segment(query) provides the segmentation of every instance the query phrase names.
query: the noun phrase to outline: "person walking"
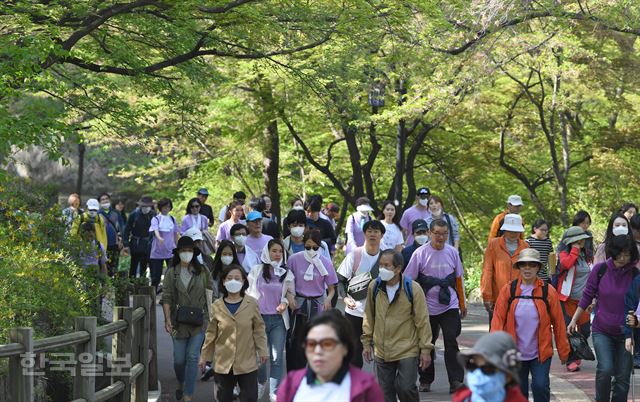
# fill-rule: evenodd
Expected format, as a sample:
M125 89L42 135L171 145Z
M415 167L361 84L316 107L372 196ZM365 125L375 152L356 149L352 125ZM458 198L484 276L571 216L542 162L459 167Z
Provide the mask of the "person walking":
M383 394L373 375L365 372L356 367L350 366L350 362L357 351L355 344L356 339L349 321L337 310L331 310L319 315L309 322L304 333L304 346L307 359L310 365L306 368L290 371L278 390L276 401L281 402L327 402L331 401L368 402L384 402Z
M629 225L630 225L628 220L624 214L620 212L615 212L611 217L608 224L603 242L596 249L594 256L594 264L605 262L610 256L607 252L614 237L620 235L625 236L630 233Z
M290 234L282 241L288 256L292 256L297 253L305 251L304 235L309 230L307 226L307 218L305 212L300 210L291 210L287 216L287 220ZM331 255L327 243L321 240L320 241L320 254L331 260ZM320 234L320 231L316 229L310 229L316 231Z
M521 239L524 229L521 217L515 214L507 214L500 229L504 233L499 237L491 239L485 251L481 277L480 288L484 306L488 313L490 323L492 322L493 312L499 291L507 284L510 283L519 276L519 272L514 268L514 264L517 260L519 254L523 249L528 248L528 244Z
M160 213L152 219L149 231L154 237L152 244L149 263L151 276L151 285L155 287L157 293L163 291L157 286L160 284L164 263L168 269L171 265L171 260L173 256L173 251L180 234L175 218L168 213L172 210L172 202L167 198L162 198L157 204Z
M210 205L206 204L209 194L208 189L203 187L198 190L196 197L198 201L200 206L199 213L207 218L208 222L208 227L213 226L214 222L214 218L213 211ZM187 211L187 214L191 213L191 211Z
M208 218L200 213L201 205L200 201L196 197L189 200L186 208L185 215L181 223L181 232L183 233L192 227L197 229L204 233L208 231L209 225Z
M212 306L212 312L201 354L199 364L200 369L204 370L207 361L214 362L214 378L216 393L216 401L233 401L233 387L238 385L240 390L240 402L256 402L258 398L258 364L264 364L269 358L265 325L260 313L258 301L245 293L249 286L247 276L243 268L239 265L231 264L223 269L220 284L220 291L223 297L215 301Z
M404 244L404 239L401 228L399 223L400 217L397 213L397 209L395 203L392 201L385 201L382 205L382 213L379 218L385 227L385 234L381 243L381 250L395 249L399 252L402 251Z
M522 250L514 267L522 272L519 278L501 288L497 301L491 326L491 331L506 331L514 338L521 356L520 384L523 395L529 396L529 375L531 375L531 388L535 402L550 402L550 380L549 375L553 351L553 337L562 364L566 363L570 350L566 333L564 329L565 322L558 295L554 289L536 275L542 264L538 250L529 248Z
M242 219L244 212L243 204L238 201L234 201L229 205L228 209L230 212L230 218L221 223L218 229L216 236L216 240L218 244L223 240L231 240L230 228L234 225L240 223L244 224L245 223Z
M404 262L406 268L414 252L421 246L425 244L429 241L429 227L424 219L419 219L414 221L412 225L412 231L414 240L412 244L407 246L402 250L402 254Z
M305 204L305 208L307 215L307 228L312 229L316 229L320 231L323 240L327 245L332 254L335 250L335 246L337 238L335 231L329 220L321 218L320 214L322 207L322 197L318 195L312 195Z
M625 348L625 335L623 330L627 313L625 309L625 296L638 272L635 265L639 259L638 250L632 237L628 235L615 235L608 244L606 252L609 256L605 262L596 264L590 272L585 289L571 321L567 327L567 332L572 333L578 330L577 322L584 311L592 304L593 300L597 297L594 318L592 322L592 339L597 360L595 384L596 392L596 400L618 402L627 400L630 382L630 376L633 363L631 354Z
M560 261L558 277L558 291L565 320L565 325L569 324L578 306L579 301L583 294L591 270L587 260L587 256L585 252L585 245L587 240L593 238L581 226L572 226L563 235L563 242L565 246L559 256ZM585 339L588 339L590 332L590 314L593 306L589 306L586 311L582 313L577 322L579 331ZM567 363L567 370L571 372L578 371L582 361L570 353Z
M248 228L243 224L236 224L231 227L230 232L235 248L238 260L241 266L245 269L245 273L249 273L254 265L259 264L259 259L257 254L250 248L246 246L246 241L248 237Z
M125 227L123 239L124 251L130 255L130 264L129 277L134 279L139 271L139 277L145 277L149 262L153 237L149 230L151 225L151 221L155 215L153 208L153 199L149 196L143 196L137 203L138 207L130 214Z
M96 239L106 251L108 243L106 229L106 223L104 217L99 214L100 205L97 199L88 199L86 205L86 212L79 214L72 224L71 235L81 237L82 233L82 227L83 223L87 222L94 225Z
M404 264L401 253L392 249L381 251L379 263L379 277L369 285L361 339L363 346L364 359L368 362L375 360L375 373L385 397L385 402L418 402L420 398L417 385L417 365L423 371L432 364L431 353L433 349L431 327L429 321L429 312L424 294L419 284L407 276L402 275Z
M66 233L70 232L74 221L79 215L83 213L83 210L80 208L81 202L80 196L76 193L73 193L69 195L67 202L69 207L63 209L62 212L63 220L66 227Z
M356 211L348 217L345 230L346 238L346 248L345 253L347 254L354 250L357 247L361 247L364 243L364 232L363 228L365 224L373 219L369 214L374 210L370 205L369 199L365 197L360 197L355 201Z
M270 353L269 366L269 400L274 401L276 392L284 374L284 351L287 331L290 326L288 310L289 302L295 296L294 275L284 264L284 248L280 240L272 239L263 250L261 257L262 264L254 266L248 276L249 286L247 294L257 299L260 312L265 325L267 338L267 346ZM262 398L266 386L267 376L267 367L264 363L258 370L258 398Z
M416 193L416 200L413 206L405 210L401 218L400 223L406 238L405 244L409 245L413 243L412 226L414 221L421 219L427 221L431 215L428 206L431 193L428 187L420 187Z
M493 219L490 230L488 238L489 243L493 238L502 236L503 232L502 227L508 214L514 214L519 215L522 208L523 204L522 198L518 195L510 195L507 200L507 209L500 213ZM520 236L523 238L523 235Z
M257 256L261 255L263 249L269 241L273 239L273 237L269 235L263 234L263 227L262 223L263 217L261 212L255 211L251 211L247 216L246 220L249 231L248 236L245 243L246 247L250 248L255 254Z
M404 273L407 277L417 281L421 286L426 296L426 301L429 311L429 318L432 334L431 343L435 345L441 328L444 342L444 352L445 364L451 393L455 392L463 383L464 371L457 361L457 354L459 350L457 339L461 331L461 319L466 317L465 295L463 281L464 272L457 249L447 243L449 235L447 222L442 219L432 220L430 228L431 241L414 253ZM431 391L431 385L435 379L435 367L432 365L419 372L420 380L420 392L427 392ZM431 350L431 360L435 359L435 350Z
M549 238L550 226L544 219L537 219L532 226L531 235L525 239L530 248L536 249L540 254L542 265L538 273L539 277L546 282L550 282L549 271L549 257L552 252L553 254L553 245L551 239ZM555 264L555 261L551 262Z
M452 402L473 402L477 401L496 402L527 402L528 400L522 393L518 383L520 379L519 369L520 363L518 356L519 352L511 335L502 331L496 331L482 336L472 348L459 353L458 360L465 368L466 373L465 386L458 390L452 397Z
M339 267L337 273L340 284L339 293L345 304L345 315L356 334L356 339L360 339L362 332L362 322L366 305L367 289L371 280L377 278L379 273L378 266L381 240L385 232L385 228L380 221L373 220L367 222L364 227L365 238L364 247L358 247L347 255ZM358 341L352 363L359 368L363 367L362 350L362 344Z
M104 193L99 196L98 200L100 204L100 215L104 218L107 236L107 266L109 276L113 277L118 270L121 251L123 249L122 236L125 226L125 222L122 216L118 211L114 209L111 203L111 198L108 193Z
M429 210L431 213L431 217L426 220L426 221L429 226L433 220L441 219L445 221L447 224L449 236L446 242L460 252L460 236L459 225L456 217L444 211L444 204L441 198L436 195L432 195L429 200Z
M195 389L195 383L197 375L199 353L204 339L204 332L207 327L209 312L206 291L212 289L213 284L210 273L203 265L198 262L197 257L200 252L190 237L184 236L179 239L174 251L171 265L164 276L162 302L165 325L165 330L172 336L173 346L174 369L178 384L175 395L176 399L187 402L192 400Z

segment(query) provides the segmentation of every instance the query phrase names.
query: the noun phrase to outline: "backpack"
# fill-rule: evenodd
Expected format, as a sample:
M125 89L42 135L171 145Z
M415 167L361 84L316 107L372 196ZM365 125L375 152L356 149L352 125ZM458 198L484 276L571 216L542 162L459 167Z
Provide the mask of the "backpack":
M414 315L413 291L412 286L412 279L403 275L402 278L402 286L404 290L407 297L411 304L412 315ZM382 281L379 277L376 278L373 290L373 296L372 305L374 317L375 317L376 298L379 292Z
M518 280L514 280L511 284L510 289L510 296L507 307L507 312L509 311L512 303L516 298L527 299L532 299L530 300L539 299L543 300L546 306L548 314L550 315L550 307L548 299L548 286L549 286L547 282L543 281L542 296L528 296L516 295L517 284Z

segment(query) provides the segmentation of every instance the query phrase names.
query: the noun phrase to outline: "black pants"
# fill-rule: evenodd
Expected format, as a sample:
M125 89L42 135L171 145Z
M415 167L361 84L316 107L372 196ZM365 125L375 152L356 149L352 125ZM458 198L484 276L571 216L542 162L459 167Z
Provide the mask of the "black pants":
M139 263L140 267L140 277L145 277L146 275L147 268L149 264L149 252L144 252L146 251L141 252L132 250L131 255L129 277L131 278L135 278L137 267Z
M163 268L163 264L166 264L167 268L171 266L171 258L167 259L150 259L151 281L152 286L156 287L160 284L162 275Z
M435 344L441 328L442 330L445 351L444 356L448 379L450 384L455 381L462 382L464 378L464 370L457 360L457 355L459 351L457 339L461 332L461 320L458 309L452 309L438 315L433 315L429 317L432 333L432 344ZM434 381L435 373L435 366L433 362L435 359L435 349L431 351L432 364L424 371L420 370L420 382L430 384Z
M352 325L355 336L355 348L353 357L351 363L359 368L363 368L363 347L362 343L360 339L363 332L362 327L363 322L363 318L355 316L349 314L345 314L345 316Z
M221 402L226 401L233 401L233 390L237 382L240 389L240 402L257 402L258 398L258 370L246 374L238 375L234 375L232 370L229 374L224 374L214 373L214 381L216 392L216 400Z

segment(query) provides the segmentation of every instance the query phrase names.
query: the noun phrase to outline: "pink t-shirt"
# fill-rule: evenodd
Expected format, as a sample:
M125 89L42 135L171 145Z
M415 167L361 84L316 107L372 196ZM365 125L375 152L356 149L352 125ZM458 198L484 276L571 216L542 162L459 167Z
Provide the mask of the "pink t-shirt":
M271 236L263 234L259 237L254 237L251 235L247 236L245 247L249 247L254 251L257 256L261 256L262 250L272 238Z
M538 335L539 317L537 309L535 305L534 300L518 298L515 310L515 318L517 341L517 345L523 361L535 360L538 356ZM521 284L522 296L531 296L535 286Z
M323 256L319 257L327 272L327 276L322 276L318 270L314 267L312 281L306 281L303 276L310 264L304 257L304 251L293 255L287 260L287 265L294 275L295 281L295 289L297 294L309 297L316 297L324 294L326 286L338 284L338 279L335 270L330 260Z
M271 279L268 283L264 278L261 271L257 278L256 287L259 294L258 303L260 313L264 315L271 315L280 314L276 309L281 302L282 296L282 287L284 286L284 282L280 282L280 278L274 274L274 268L270 268Z
M431 216L431 212L427 208L423 209L420 209L415 205L405 210L400 221L400 227L406 231L408 235L405 244L409 247L414 241L412 227L413 222L419 219L424 219L426 222Z

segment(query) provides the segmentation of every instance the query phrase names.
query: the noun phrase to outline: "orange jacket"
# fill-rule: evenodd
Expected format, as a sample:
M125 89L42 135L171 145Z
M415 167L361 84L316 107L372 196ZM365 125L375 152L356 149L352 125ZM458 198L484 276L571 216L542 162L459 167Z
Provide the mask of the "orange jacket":
M539 317L538 336L538 359L541 363L552 357L553 353L552 333L552 326L559 357L562 361L566 361L570 352L570 348L565 328L565 322L557 292L552 286L548 285L548 299L551 316L549 316L545 302L539 298L533 300L537 309ZM505 331L512 335L517 344L517 339L515 313L519 298L514 299L508 312L507 310L508 302L510 297L511 285L507 284L501 290L497 300L491 325L491 331ZM542 293L543 281L539 277L536 281L536 286L531 294L534 296L541 297ZM516 296L521 294L521 281L519 278L515 294Z
M518 256L521 250L528 248L528 244L522 240L518 240L518 248L512 257L507 251L505 239L501 236L490 241L485 251L480 286L483 301L490 301L495 302L502 287L513 280L519 278L519 271L513 268L513 264L517 261Z
M488 241L489 241L494 238L498 237L498 233L501 227L501 225L505 217L509 212L507 211L503 211L495 217L491 225L490 234L489 232ZM524 239L524 233L523 232L519 238ZM525 225L524 220L523 218L523 223L522 221L523 226Z

